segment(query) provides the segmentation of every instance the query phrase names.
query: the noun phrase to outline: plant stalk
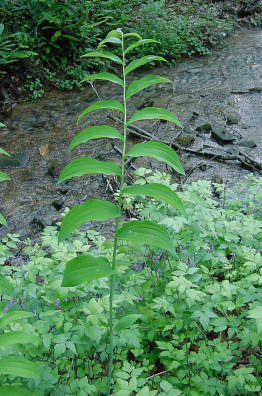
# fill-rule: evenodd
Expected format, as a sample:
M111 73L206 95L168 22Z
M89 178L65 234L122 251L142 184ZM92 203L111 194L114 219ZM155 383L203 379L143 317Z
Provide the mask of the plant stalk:
M124 114L123 137L122 155L121 162L120 188L118 201L119 217L117 217L115 223L114 242L113 246L112 267L113 272L116 266L117 238L117 234L119 227L121 210L122 206L122 192L124 184L125 168L126 139L127 135L127 111L126 88L125 65L124 42L123 32L122 34L122 57L123 65L122 69L123 79L123 96ZM107 391L106 395L109 396L110 394L112 377L114 348L113 341L113 296L115 275L110 276L110 285L109 308L109 341L110 339L109 355L108 378Z

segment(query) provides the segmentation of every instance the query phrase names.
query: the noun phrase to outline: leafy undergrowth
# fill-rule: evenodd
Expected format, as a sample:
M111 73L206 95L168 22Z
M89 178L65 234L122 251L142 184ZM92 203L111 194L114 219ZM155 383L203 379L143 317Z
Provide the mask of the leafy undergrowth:
M165 204L139 197L136 201L126 198L124 206L144 219L150 219L166 226L172 235L176 254L175 258L156 250L149 250L143 247L122 245L117 256L119 279L114 297L116 317L115 322L128 313L129 323L118 322L115 338L114 396L181 395L261 395L262 279L262 225L261 192L262 178L249 177L245 182L230 189L222 185L213 185L207 181L199 181L182 187L170 182L170 176L141 168L137 173L137 185L151 181L166 184L179 193L185 205L185 214L181 214ZM92 254L110 255L111 240L91 230L77 234L67 242L57 243L57 227L47 227L42 234L40 244L34 244L29 240L21 242L17 235L10 235L0 244L0 259L2 272L14 287L13 296L8 297L8 292L0 281L2 298L0 325L2 334L20 330L33 336L31 344L17 344L7 348L1 344L0 356L19 355L36 362L41 379L26 379L0 375L0 385L24 385L34 394L41 396L70 396L103 395L106 387L109 345L107 337L108 291L107 279L103 279L74 288L61 288L61 282L65 263L79 253L88 251ZM10 314L20 310L34 313L32 318L10 321ZM15 266L17 255L23 256L26 263L22 266ZM9 320L3 320L8 314Z

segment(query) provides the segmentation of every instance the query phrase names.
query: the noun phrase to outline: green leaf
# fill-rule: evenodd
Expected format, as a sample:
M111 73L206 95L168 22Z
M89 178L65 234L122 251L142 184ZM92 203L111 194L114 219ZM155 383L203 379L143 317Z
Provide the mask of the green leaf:
M177 125L182 128L182 125L175 115L171 112L165 109L152 107L147 107L137 112L136 111L126 125L128 125L132 124L134 122L147 119L160 119L175 123Z
M114 327L115 330L118 331L122 330L129 327L139 319L142 315L138 314L131 314L122 318L118 321Z
M98 48L99 48L105 44L108 43L118 44L122 44L122 40L118 37L112 36L107 37L109 36L106 37L106 38L99 43Z
M97 279L107 277L113 274L110 263L105 257L94 257L90 255L83 255L75 258L67 262L62 283L62 287L73 287L85 282L90 282Z
M52 35L50 40L52 41L50 42L55 42L62 34L63 33L59 30L58 30Z
M137 48L139 46L150 43L159 43L159 42L153 39L143 39L139 40L129 46L124 52L126 54L135 48Z
M107 109L114 110L122 112L124 112L124 108L122 104L119 102L115 100L100 100L98 101L97 101L93 104L87 108L79 115L78 120L79 121L82 117L91 112L94 111L102 109Z
M88 76L81 81L82 84L83 82L87 81L99 79L113 82L114 83L118 84L122 86L123 86L123 80L117 76L111 73L105 72L100 72L102 73L93 74Z
M142 40L142 35L141 37L138 33L134 32L132 32L124 34L123 38L124 36L124 38L129 37L135 37L139 39L140 40Z
M3 396L35 396L36 394L31 391L29 391L25 388L18 386L1 386L0 389L0 395Z
M10 177L4 173L0 171L0 181L9 180L10 180Z
M139 195L149 196L154 198L158 200L163 200L172 206L180 211L185 215L185 211L181 200L176 193L167 186L157 183L150 183L152 184L139 185L135 185L126 187L122 190L122 194L134 196Z
M113 30L108 33L106 37L106 38L113 37L122 38L122 33L120 29L116 29L118 30Z
M116 55L109 51L93 51L86 54L82 55L82 57L100 57L109 59L117 63L122 64L122 60Z
M165 144L160 142L148 141L150 142L136 144L132 147L126 155L132 157L148 156L164 162L171 166L174 170L181 174L185 175L185 173L182 166L176 153L172 148Z
M155 75L150 75L143 77L130 83L126 93L126 99L127 99L134 95L138 92L146 88L159 83L172 83L172 81L166 78Z
M58 237L59 242L63 241L67 236L77 228L87 222L92 220L101 221L105 221L111 218L119 217L119 210L117 206L110 202L94 199L93 199L86 202L71 209L66 215L63 219Z
M125 75L127 75L127 74L141 66L146 64L147 63L155 61L166 61L163 57L152 55L148 55L137 59L136 59L132 61L126 66L125 71Z
M8 227L8 225L5 218L4 217L0 212L0 224L4 225L4 226Z
M118 165L111 161L99 161L95 159L87 157L83 157L78 159L74 160L63 169L59 177L58 184L65 180L71 178L75 176L80 176L90 174L97 174L116 175L121 176L121 170Z
M10 331L12 332L5 333L1 335L0 336L0 347L6 347L10 345L17 344L33 343L38 340L38 337L34 335L20 331Z
M0 23L0 34L1 36L4 30L4 24ZM4 124L0 123L0 127Z
M3 154L10 157L10 154L5 151L4 149L0 148L0 154Z
M1 274L0 275L0 294L3 295L13 296L14 292L14 289L11 283Z
M26 359L22 357L12 356L8 356L10 357L5 357L1 359L0 360L0 374L17 376L27 378L38 379L40 378L38 370L34 363L33 363Z
M87 128L83 130L75 136L69 146L68 151L71 151L73 148L82 143L85 143L92 139L105 138L118 139L123 140L123 136L117 129L107 125L101 125L97 126L94 126Z
M173 255L175 254L173 244L168 232L164 227L150 221L130 221L122 226L117 233L117 239L126 241L138 244L147 245L155 247L169 251Z
M0 320L0 328L2 329L6 326L13 322L16 322L17 320L26 319L34 316L32 313L23 311L15 311L5 314Z

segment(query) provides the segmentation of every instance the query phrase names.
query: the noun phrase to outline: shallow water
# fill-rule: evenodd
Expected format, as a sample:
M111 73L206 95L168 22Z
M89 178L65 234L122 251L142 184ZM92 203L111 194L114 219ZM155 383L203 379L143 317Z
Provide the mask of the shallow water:
M36 236L44 225L54 224L61 219L60 214L66 206L71 207L93 197L98 197L107 199L111 197L101 176L92 176L72 179L58 186L57 182L59 171L71 160L80 156L91 156L99 159L120 161L120 157L112 147L112 141L106 139L93 141L74 149L69 155L67 149L72 138L77 132L90 125L112 123L105 112L96 112L82 119L78 127L75 120L83 109L97 99L93 91L90 87L83 92L50 92L35 104L20 104L15 107L10 118L4 121L9 128L0 132L0 146L10 153L25 153L29 160L21 168L5 169L12 181L0 183L0 210L7 218L9 225L8 232L16 232L23 236ZM247 31L239 34L229 39L226 47L206 57L183 60L172 67L155 67L150 73L169 77L173 82L173 87L166 84L147 89L130 101L129 109L130 113L144 105L164 107L174 112L181 121L185 130L194 132L197 127L206 123L223 125L237 138L252 139L258 146L254 149L243 148L247 154L262 163L262 92L250 92L255 87L262 88L262 32ZM180 181L190 182L201 178L210 180L218 175L222 177L225 183L233 183L243 178L249 171L243 169L237 161L220 162L186 154L180 153L181 162L189 174ZM160 138L171 141L180 130L169 123L154 121L137 124ZM102 98L121 99L121 91L118 86L98 83L96 86ZM220 147L207 133L197 137L191 148L199 149L205 145L216 148ZM226 125L226 113L236 112L242 117L237 125ZM140 158L134 161L135 166L158 166L157 161ZM148 68L131 75L131 79L138 78L149 73ZM1 226L0 236L6 234L7 230ZM110 222L106 229L111 230ZM205 162L205 167L198 167ZM130 139L129 145L135 141ZM229 149L227 144L223 149Z

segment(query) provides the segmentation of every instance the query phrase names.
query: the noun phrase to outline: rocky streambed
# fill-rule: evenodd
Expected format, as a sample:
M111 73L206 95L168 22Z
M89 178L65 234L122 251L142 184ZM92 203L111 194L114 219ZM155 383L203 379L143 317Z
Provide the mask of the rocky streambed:
M199 179L204 179L231 184L240 180L249 173L259 174L262 158L262 31L248 31L240 33L229 39L224 49L216 51L210 56L183 60L171 68L165 66L157 67L150 71L145 69L129 76L131 80L150 73L168 77L173 81L173 85L163 84L143 91L130 102L129 113L147 106L163 107L175 112L183 125L182 130L171 124L158 121L136 123L138 127L154 135L159 139L183 147L179 154L187 176L178 179L182 182L189 182ZM111 123L119 128L121 124L108 118L108 113L99 111L83 118L80 124L76 126L76 118L82 110L96 100L96 96L91 87L82 92L52 92L36 103L20 104L14 107L11 115L4 121L8 128L0 130L0 146L13 155L11 162L4 157L0 156L0 167L11 177L11 181L0 183L0 210L8 219L9 229L0 228L0 237L9 232L16 232L24 237L29 236L35 238L45 225L53 225L61 219L61 213L65 207L71 207L93 197L110 198L110 192L104 179L98 175L72 179L65 183L57 185L58 175L62 168L73 159L82 156L91 156L101 160L113 160L119 163L120 157L110 140L95 140L76 148L69 154L67 148L74 135L83 128L97 124ZM122 100L120 87L107 84L96 84L99 95L105 99L112 98ZM145 166L166 170L164 166L153 160L138 158L133 163L135 167ZM141 138L130 134L129 145Z

